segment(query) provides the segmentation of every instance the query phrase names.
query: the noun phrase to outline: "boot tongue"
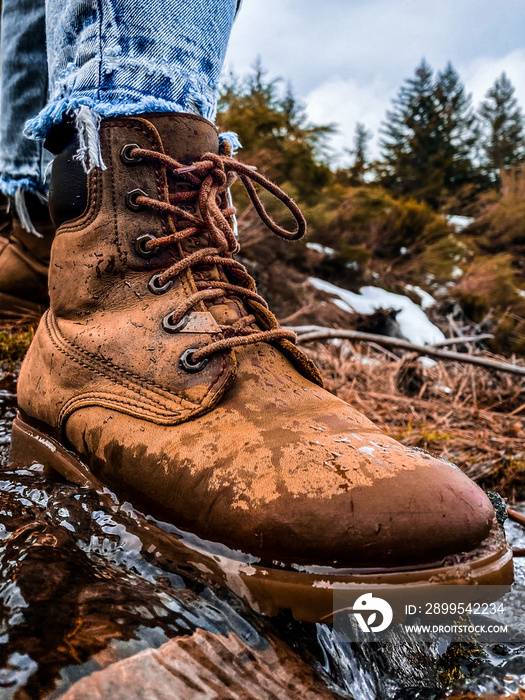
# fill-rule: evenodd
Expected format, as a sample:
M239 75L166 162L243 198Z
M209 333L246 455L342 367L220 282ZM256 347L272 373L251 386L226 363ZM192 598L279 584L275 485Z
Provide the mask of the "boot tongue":
M200 116L180 113L170 113L168 114L153 114L144 116L159 132L166 154L182 163L189 164L197 160L206 152L219 153L219 140L217 128L210 122Z
M217 128L210 122L199 116L187 114L170 113L143 115L158 131L166 153L181 163L190 164L199 159L205 152L219 154L219 140ZM225 298L217 303L208 305L208 309L219 325L230 325L248 313L241 300ZM227 280L224 271L215 266L200 266L198 270L194 270L194 276L196 280ZM194 252L198 247L207 247L209 243L207 235L203 234L198 240L194 238L188 239L183 245L184 250L188 253Z

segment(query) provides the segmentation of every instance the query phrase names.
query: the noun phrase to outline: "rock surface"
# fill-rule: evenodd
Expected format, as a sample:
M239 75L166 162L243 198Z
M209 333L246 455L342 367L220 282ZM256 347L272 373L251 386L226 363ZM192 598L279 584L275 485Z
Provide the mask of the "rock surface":
M333 699L341 696L333 694L314 677L310 669L284 647L270 645L263 651L254 652L233 633L227 637L215 635L199 629L195 634L174 639L157 649L149 649L111 665L77 682L62 696L62 700L137 700L153 699L158 700L222 699L235 700L262 700L278 698L296 700Z

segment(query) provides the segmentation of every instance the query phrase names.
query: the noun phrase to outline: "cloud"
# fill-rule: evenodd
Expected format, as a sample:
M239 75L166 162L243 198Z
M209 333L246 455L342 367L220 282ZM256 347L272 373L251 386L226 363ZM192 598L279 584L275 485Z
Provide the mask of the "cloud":
M298 97L306 102L310 118L317 123L339 122L340 130L332 142L337 149L351 146L356 122L361 121L377 135L378 128L402 82L411 75L423 56L437 70L442 69L450 59L478 104L496 78L505 70L516 87L519 100L525 107L525 14L522 0L442 0L434 3L417 0L306 0L244 0L242 9L233 29L226 65L241 74L247 72L259 55L271 77L281 76L290 81ZM373 156L379 154L376 140Z
M331 146L340 159L338 165L348 164L348 156L343 156L344 150L352 147L354 133L357 122L363 122L367 129L373 133L373 142L370 155L374 157L378 156L377 140L378 132L386 110L389 106L389 96L384 84L378 79L371 83L360 84L357 80L334 79L323 83L309 93L305 99L308 116L313 122L318 124L335 123L338 127L337 133L332 137Z
M473 95L474 104L480 104L489 89L500 75L505 72L516 89L516 96L521 104L525 106L525 49L517 49L504 56L498 58L486 56L482 56L459 68L460 74L468 89Z

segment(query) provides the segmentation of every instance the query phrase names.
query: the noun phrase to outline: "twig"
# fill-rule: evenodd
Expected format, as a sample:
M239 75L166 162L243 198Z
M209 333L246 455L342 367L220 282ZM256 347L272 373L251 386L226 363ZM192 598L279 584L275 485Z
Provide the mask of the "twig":
M461 336L452 338L448 338L444 340L432 343L432 347L444 347L457 344L463 344L480 342L486 340L494 338L494 334L479 334L481 335L467 336Z
M384 348L373 342L368 343L372 348L377 350L385 354L392 359L398 361L401 359L399 356L394 353L390 352L388 349Z
M332 338L337 339L352 339L370 343L374 342L387 347L395 347L433 358L453 361L480 366L509 373L525 376L525 366L515 365L478 356L438 349L432 346L420 346L413 344L406 340L351 330L345 330L316 327L316 330L312 330L310 325L309 331L298 336L298 342L302 343ZM290 328L299 333L302 328Z
M523 526L525 526L525 516L518 512L512 509L507 507L507 512L509 519Z

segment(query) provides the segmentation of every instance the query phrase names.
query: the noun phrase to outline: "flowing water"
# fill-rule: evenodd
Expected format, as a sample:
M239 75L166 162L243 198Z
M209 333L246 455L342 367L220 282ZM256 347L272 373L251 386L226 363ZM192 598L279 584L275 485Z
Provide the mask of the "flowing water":
M0 381L0 449L3 466L0 476L0 699L59 697L74 683L111 663L200 630L221 639L233 632L255 660L269 647L287 656L287 674L302 673L306 666L317 684L309 697L344 697L358 700L431 699L455 695L460 689L477 694L490 692L508 695L525 686L525 647L499 645L481 646L427 642L392 635L387 644L341 643L329 626L295 622L287 613L271 620L257 615L220 581L194 566L183 556L167 556L147 536L153 525L126 503L121 503L109 492L103 494L46 477L38 464L15 472L9 468L7 457L11 422L16 412L16 376L7 374ZM508 533L515 546L525 547L524 530L509 523ZM265 695L262 690L241 697L297 697L283 689L276 695ZM517 559L517 577L525 581L525 569Z

